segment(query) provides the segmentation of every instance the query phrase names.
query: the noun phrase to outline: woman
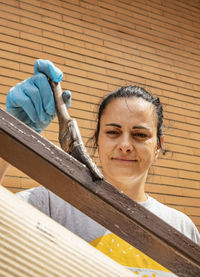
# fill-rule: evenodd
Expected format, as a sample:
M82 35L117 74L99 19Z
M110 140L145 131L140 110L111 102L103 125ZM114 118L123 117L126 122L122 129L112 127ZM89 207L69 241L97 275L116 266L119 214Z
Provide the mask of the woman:
M95 144L98 150L100 160L103 174L107 181L149 210L161 218L197 243L200 243L200 236L195 226L189 218L185 215L160 203L145 193L145 185L149 169L158 156L160 150L164 152L163 147L164 138L163 131L163 118L162 107L158 98L155 98L144 89L136 86L121 87L121 88L105 97L100 105L98 114L97 125L94 136ZM118 262L127 267L140 276L175 276L175 275L115 235L43 187L39 187L21 192L18 195L76 234ZM23 85L18 85L17 91L15 88L10 91L7 98L7 106L8 110L17 116L17 112L24 119L25 115L21 110L15 111L19 106L20 101L16 94L23 95L22 90ZM25 122L36 130L40 131L42 126L47 127L38 120L31 121L31 117ZM42 75L42 83L46 81L46 77ZM39 117L46 120L47 115ZM42 100L45 95L40 94ZM51 112L51 118L55 111Z

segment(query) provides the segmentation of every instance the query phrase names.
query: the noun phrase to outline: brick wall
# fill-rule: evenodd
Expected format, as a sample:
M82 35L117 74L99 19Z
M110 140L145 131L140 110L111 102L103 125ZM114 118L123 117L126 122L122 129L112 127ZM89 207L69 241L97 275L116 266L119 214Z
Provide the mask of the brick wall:
M147 191L153 196L164 203L188 214L200 229L200 174L199 170L200 158L200 126L199 113L200 96L199 92L200 86L200 15L200 0L170 0L166 1L124 0L69 0L63 1L41 0L1 0L0 5L0 107L5 107L6 94L10 87L32 75L34 61L38 58L49 59L64 71L63 89L70 89L74 95L70 114L77 119L84 141L91 135L94 127L97 105L103 95L123 85L134 84L143 86L154 94L160 96L165 112L165 127L166 139L165 148L169 151L165 156L161 156L152 169L148 180ZM25 188L29 188L38 184L12 166L4 180L4 185L15 192ZM42 134L57 145L57 119Z

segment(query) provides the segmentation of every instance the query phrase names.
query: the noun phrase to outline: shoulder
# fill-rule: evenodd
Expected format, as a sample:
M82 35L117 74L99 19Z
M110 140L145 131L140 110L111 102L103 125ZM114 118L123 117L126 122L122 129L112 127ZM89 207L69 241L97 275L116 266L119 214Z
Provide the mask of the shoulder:
M39 186L39 187L28 189L17 193L17 196L21 198L32 205L37 208L41 211L48 215L49 215L49 208L50 194L52 194L51 192L44 187L43 186Z
M21 198L42 212L49 216L56 221L65 226L66 224L67 218L75 208L52 192L43 186L38 186L40 187L37 187L25 190L19 193L17 193L17 196Z
M27 201L28 202L35 202L41 199L43 199L43 200L48 197L48 191L45 187L41 186L38 187L25 190L22 191L16 194L19 197Z
M191 219L185 214L175 209L161 203L152 197L148 196L148 204L146 208L159 217L165 221L173 227L194 241L199 244L200 244L200 235L195 225Z

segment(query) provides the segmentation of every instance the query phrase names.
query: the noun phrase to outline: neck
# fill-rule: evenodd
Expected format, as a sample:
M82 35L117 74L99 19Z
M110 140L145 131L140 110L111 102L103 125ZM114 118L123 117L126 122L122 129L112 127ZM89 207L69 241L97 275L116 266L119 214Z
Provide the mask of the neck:
M135 201L138 202L143 202L147 200L147 197L144 188L145 188L146 176L145 174L145 176L141 176L133 180L128 178L123 178L121 181L119 177L117 180L113 178L106 178L106 176L105 175L106 180L119 190Z

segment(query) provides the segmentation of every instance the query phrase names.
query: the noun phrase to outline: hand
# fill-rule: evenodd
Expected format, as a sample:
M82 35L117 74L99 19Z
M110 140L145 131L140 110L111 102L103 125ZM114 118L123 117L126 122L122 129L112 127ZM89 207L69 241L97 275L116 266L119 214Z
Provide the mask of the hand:
M55 67L53 63L47 60L40 59L35 62L34 67L34 76L33 76L22 82L13 87L8 93L6 101L6 105L7 111L19 119L39 133L46 128L55 117L56 115L55 105L53 93L51 87L49 83L48 78L57 83L62 81L63 75L62 71L56 67ZM63 91L63 99L69 109L71 102L71 95L70 91Z

